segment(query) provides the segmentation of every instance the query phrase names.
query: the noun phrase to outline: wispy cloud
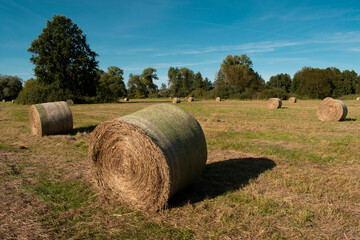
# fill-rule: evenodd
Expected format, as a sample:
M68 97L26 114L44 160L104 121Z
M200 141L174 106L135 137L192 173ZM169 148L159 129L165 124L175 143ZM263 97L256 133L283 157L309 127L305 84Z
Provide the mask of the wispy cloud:
M207 61L193 62L186 63L184 62L178 62L160 63L156 63L151 66L157 69L162 69L172 67L185 67L201 65L205 65L219 63L222 61L218 60L205 60ZM141 66L132 66L124 67L124 70L127 71L139 71L149 67L148 65L146 65Z
M169 51L161 53L154 55L159 57L163 56L186 55L204 54L207 53L218 52L241 51L245 53L269 52L274 51L278 48L293 46L303 44L302 42L280 41L277 42L273 41L265 41L259 42L248 43L237 45L214 46L200 49L190 49L175 51Z

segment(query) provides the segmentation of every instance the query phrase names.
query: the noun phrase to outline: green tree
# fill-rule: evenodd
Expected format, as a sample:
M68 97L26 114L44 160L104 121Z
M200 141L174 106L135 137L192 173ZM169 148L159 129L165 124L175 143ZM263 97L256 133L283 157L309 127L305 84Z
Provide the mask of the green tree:
M296 89L296 93L302 96L306 96L312 98L317 98L321 99L332 95L333 87L333 83L336 79L339 73L339 70L334 68L321 69L317 68L304 67L301 71L296 72L293 79L298 85Z
M274 76L271 76L268 82L267 81L265 87L268 89L276 88L280 88L284 90L285 92L289 93L291 89L291 82L292 84L291 78L289 74L285 74L281 73Z
M334 84L333 97L337 97L350 94L354 94L356 91L356 86L358 82L358 77L357 73L353 70L352 71L346 70L339 74L338 73L336 80L335 79Z
M180 69L178 68L170 67L168 71L169 84L168 84L172 95L175 96L181 97L188 96L194 89L195 83L195 75L193 71L185 67Z
M4 99L8 101L11 100L16 99L19 93L22 89L22 81L19 77L15 76L3 75L0 74L0 100Z
M98 63L95 58L97 54L91 50L87 43L86 36L83 32L77 25L73 23L71 19L60 15L54 15L52 21L47 21L47 25L37 39L33 40L28 51L32 53L30 60L35 66L34 71L39 83L50 85L57 89L67 89L75 95L88 96L94 96L96 92L96 82Z
M109 67L108 68L108 72L101 75L97 88L97 98L102 102L106 102L117 101L119 97L123 97L126 96L126 90L125 85L123 79L123 70L117 67L113 66Z
M147 87L143 82L140 75L129 74L128 89L128 96L134 98L145 98L147 94Z
M143 83L146 87L146 97L150 95L152 95L156 94L158 89L157 85L153 83L153 80L157 80L159 79L156 73L158 71L155 69L150 67L146 69L145 68L141 75L141 79Z

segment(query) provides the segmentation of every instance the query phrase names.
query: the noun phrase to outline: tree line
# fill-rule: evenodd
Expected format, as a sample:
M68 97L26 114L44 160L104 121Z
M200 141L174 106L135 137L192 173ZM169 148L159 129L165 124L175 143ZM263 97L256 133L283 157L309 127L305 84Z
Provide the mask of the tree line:
M168 71L168 84L161 84L160 90L154 82L158 79L156 68L145 68L141 74L130 74L127 86L124 81L123 70L115 66L109 66L106 72L98 68L97 54L91 50L87 43L86 36L78 26L69 18L59 15L54 15L52 21L47 20L47 24L37 39L33 40L28 51L32 54L30 60L35 65L34 72L36 78L26 81L23 88L18 77L0 75L0 97L9 100L15 98L19 92L18 102L26 104L71 99L79 103L113 102L123 97L137 98L160 97L180 97L191 96L203 98L213 98L217 97L237 99L257 99L275 97L285 99L291 96L296 96L308 98L323 98L329 96L337 97L350 94L360 93L359 75L354 71L346 70L342 72L336 68L328 68L324 69L305 67L300 70L291 78L289 74L283 73L271 77L266 83L259 73L254 70L252 60L246 55L229 55L222 62L213 83L207 78L203 78L200 72L196 73L188 68L170 67Z

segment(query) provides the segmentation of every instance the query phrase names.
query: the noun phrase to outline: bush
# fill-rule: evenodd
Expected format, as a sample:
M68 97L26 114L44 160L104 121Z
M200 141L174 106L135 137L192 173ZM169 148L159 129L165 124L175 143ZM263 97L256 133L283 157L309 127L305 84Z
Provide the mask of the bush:
M277 98L284 100L289 98L289 95L284 89L280 88L273 88L271 89L265 89L261 92L260 96L262 99Z
M68 99L72 99L76 102L84 101L75 96L65 89L60 89L52 85L44 85L40 83L35 79L31 79L24 83L26 84L20 92L16 102L22 104L32 104L48 102L61 101L65 101Z

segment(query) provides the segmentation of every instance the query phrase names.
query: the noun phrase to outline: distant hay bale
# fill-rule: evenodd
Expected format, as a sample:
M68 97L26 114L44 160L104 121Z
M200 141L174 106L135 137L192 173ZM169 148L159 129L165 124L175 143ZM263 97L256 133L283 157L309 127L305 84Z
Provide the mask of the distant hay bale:
M276 109L281 108L282 104L282 101L278 98L270 98L267 103L268 109Z
M15 100L10 101L13 103L15 103Z
M296 103L297 101L298 100L294 97L290 97L289 100L290 103Z
M7 101L4 99L1 101L4 103Z
M124 98L124 101L127 102L129 101L129 98Z
M318 118L322 121L340 121L344 120L346 116L348 111L346 106L342 101L334 99L330 97L326 97L321 103L318 107L317 114Z
M74 101L71 99L69 99L66 101L69 106L73 106L74 105Z
M70 109L67 103L63 101L59 102L52 102L32 105L29 110L29 114L30 126L32 133L38 136L42 136L56 134L65 134L71 132L73 128L73 123L72 114Z
M180 98L173 98L172 103L181 103L181 102Z
M207 149L205 136L198 122L190 114L171 104L156 104L126 116L104 122L97 126L90 136L89 158L94 179L101 196L114 201L118 201L134 209L157 211L166 207L169 198L199 177L205 166L207 158Z
M194 101L194 97L190 97L186 100L189 102L193 102Z
M221 100L220 96L219 98L218 96L215 100L218 102L222 101Z
M356 100L359 101L360 101L360 97L357 97Z

